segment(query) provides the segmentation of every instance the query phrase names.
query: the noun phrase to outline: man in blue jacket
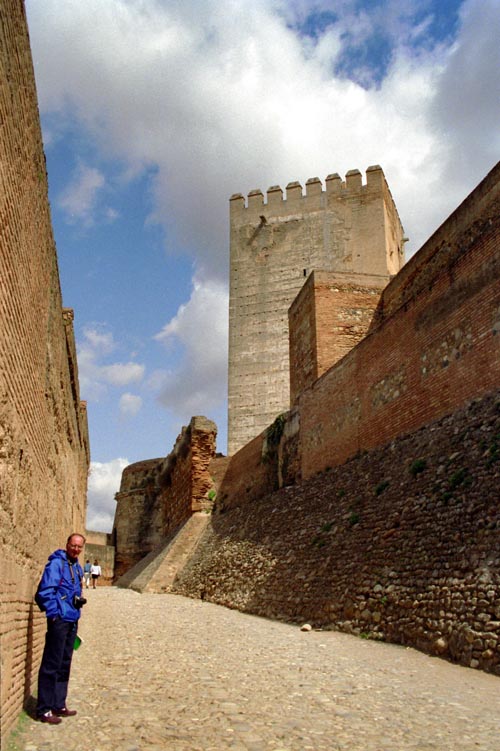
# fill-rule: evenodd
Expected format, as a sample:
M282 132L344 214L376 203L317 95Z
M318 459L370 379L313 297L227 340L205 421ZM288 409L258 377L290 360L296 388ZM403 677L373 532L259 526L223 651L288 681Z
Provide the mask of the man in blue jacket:
M41 608L46 611L47 629L44 650L38 676L37 717L43 722L57 724L61 722L61 717L75 716L76 710L67 709L66 702L72 657L82 605L86 602L81 596L83 571L78 561L78 555L82 552L85 542L84 535L73 533L68 538L65 550L59 549L50 555L41 579L37 593L37 602Z

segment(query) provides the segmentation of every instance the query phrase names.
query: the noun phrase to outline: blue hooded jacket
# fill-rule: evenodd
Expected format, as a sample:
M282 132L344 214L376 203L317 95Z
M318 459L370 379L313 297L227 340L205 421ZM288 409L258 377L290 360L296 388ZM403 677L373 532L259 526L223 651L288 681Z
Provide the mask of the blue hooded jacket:
M41 578L38 590L38 596L46 612L47 618L53 618L58 616L65 621L75 622L80 618L81 610L74 607L74 595L81 596L81 581L83 574L82 568L78 562L69 560L66 550L59 549L50 555Z

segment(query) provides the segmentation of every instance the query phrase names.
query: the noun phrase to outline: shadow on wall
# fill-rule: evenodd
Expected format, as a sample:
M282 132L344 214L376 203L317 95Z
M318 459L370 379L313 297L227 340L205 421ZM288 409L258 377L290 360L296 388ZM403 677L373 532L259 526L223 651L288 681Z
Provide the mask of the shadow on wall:
M29 607L28 616L26 620L26 645L24 671L24 707L29 714L33 709L33 699L32 695L33 691L34 669L34 630L35 606L32 602Z
M226 458L226 468L217 491L217 509L222 510L231 507L235 504L252 501L278 489L279 485L277 446L267 440L267 429L247 444L244 448L231 457Z

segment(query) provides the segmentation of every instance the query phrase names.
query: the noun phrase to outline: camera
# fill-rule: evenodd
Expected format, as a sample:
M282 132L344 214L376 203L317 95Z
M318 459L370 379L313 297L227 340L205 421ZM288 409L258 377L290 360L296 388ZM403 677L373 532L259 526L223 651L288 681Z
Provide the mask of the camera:
M87 603L87 599L83 597L76 595L74 595L73 601L73 605L76 609L80 609Z

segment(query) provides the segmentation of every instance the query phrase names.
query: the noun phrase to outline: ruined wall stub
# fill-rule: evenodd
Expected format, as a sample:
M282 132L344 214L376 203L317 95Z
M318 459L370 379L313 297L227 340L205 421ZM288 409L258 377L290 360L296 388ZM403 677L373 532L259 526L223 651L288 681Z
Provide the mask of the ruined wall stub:
M278 414L289 408L290 401L289 372L288 308L313 269L371 275L386 283L404 265L403 229L383 172L379 166L368 167L365 185L358 169L348 172L344 183L337 174L327 176L325 190L318 178L308 179L304 196L300 183L290 183L286 189L286 201L279 185L267 190L267 203L260 190L250 191L247 204L240 193L230 199L230 259L228 453L233 454L270 424Z
M195 511L211 510L212 502L207 495L215 484L211 472L211 463L215 455L217 429L215 423L202 416L196 416L191 419L189 426L183 428L176 441L173 451L165 457L137 462L125 468L122 474L120 490L116 495L117 504L112 535L115 547L115 580L121 577L150 552L182 526Z

